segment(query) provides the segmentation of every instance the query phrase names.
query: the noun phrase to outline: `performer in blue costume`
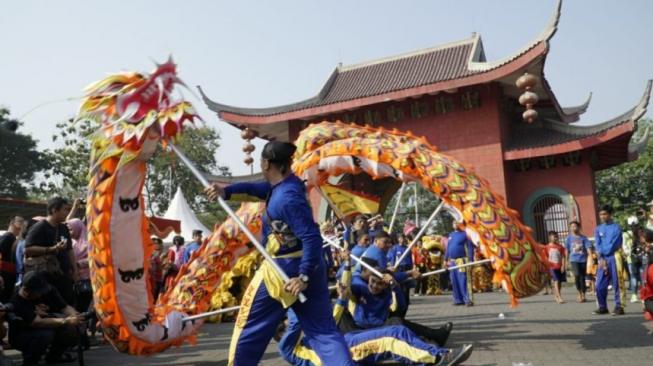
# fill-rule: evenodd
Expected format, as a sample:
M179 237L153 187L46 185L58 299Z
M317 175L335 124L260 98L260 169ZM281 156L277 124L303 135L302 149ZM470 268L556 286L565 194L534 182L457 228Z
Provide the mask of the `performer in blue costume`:
M390 288L387 281L377 276L367 269L363 269L360 275L349 275L350 268L346 268L343 274L343 285L350 289L351 296L345 312L340 316L336 317L339 329L345 333L392 325L404 325L419 336L436 343L441 346L445 345L453 326L450 321L440 328L431 328L408 320L398 315L405 314L406 303L400 288L396 284ZM362 260L383 274L388 275L377 264L375 260L368 258ZM400 282L407 279L406 273L401 273L396 282ZM351 278L351 284L345 281Z
M621 303L619 281L619 275L617 269L617 262L614 254L622 247L622 229L618 224L612 221L612 207L608 205L601 207L599 216L602 223L595 230L595 245L598 258L598 266L596 278L596 293L598 309L593 312L600 315L608 313L607 301L608 287L610 283L614 289L615 297L615 307L611 315L624 315L624 310Z
M472 243L463 229L464 223L454 222L454 231L449 235L445 255L445 263L450 267L467 263L473 261L474 248ZM471 273L471 268L454 269L449 271L453 293L454 305L462 305L473 306L473 292L471 288L472 281L468 273Z
M400 325L392 325L353 332L345 333L345 339L350 349L353 359L361 365L375 365L387 361L392 361L407 365L424 365L428 364L447 365L456 365L466 360L471 354L473 350L472 345L465 345L456 349L449 349L425 342L406 326ZM279 351L284 360L294 366L314 366L323 365L315 353L301 336L301 329L296 316L293 311L289 309L287 321L280 324L275 338L279 343ZM337 322L347 312L346 308L349 296L346 285L340 284L338 288L339 297L334 308L333 316Z
M388 266L392 268L396 266L396 270L402 272L412 271L416 269L413 264L412 253L404 256L400 263L397 263L407 249L409 244L407 238L403 233L397 234L397 243L388 252L387 256ZM409 281L405 281L400 284L402 292L406 301L406 307L405 312L400 316L405 317L407 311L410 304L410 289L415 288L416 282L413 278Z
M406 365L456 365L467 360L473 349L470 344L454 350L443 348L422 341L418 336L405 326L395 325L348 333L344 335L353 357L354 361L361 365L375 365L388 361L392 361ZM288 313L288 325L279 341L279 352L284 360L294 366L318 366L323 365L313 350L301 336L301 328L294 314L291 309ZM278 329L280 334L284 330L283 326Z
M223 188L216 183L206 190L210 198L215 199L218 195L226 199L236 199L245 195L267 201L267 205L263 216L262 243L290 278L285 284L268 263L264 262L256 273L244 295L235 325L230 347L228 365L243 366L253 366L259 363L265 350L277 327L285 315L287 308L292 306L308 343L325 365L354 366L347 346L332 317L321 238L318 226L314 221L307 198L304 183L290 171L292 156L297 148L289 143L273 141L266 144L261 155L261 169L267 182L233 184ZM295 299L301 292L309 299L302 304Z

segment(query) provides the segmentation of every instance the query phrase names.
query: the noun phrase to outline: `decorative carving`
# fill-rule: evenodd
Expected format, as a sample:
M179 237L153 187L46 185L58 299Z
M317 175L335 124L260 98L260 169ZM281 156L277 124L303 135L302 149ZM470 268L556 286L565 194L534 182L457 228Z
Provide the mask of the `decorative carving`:
M467 91L469 92L462 93L461 96L461 106L463 110L469 110L480 107L480 95L478 91Z
M449 112L453 111L453 100L449 97L443 96L435 99L435 113L438 114L445 114Z
M396 122L401 120L404 118L404 114L403 109L399 106L390 106L387 110L387 120L391 122Z

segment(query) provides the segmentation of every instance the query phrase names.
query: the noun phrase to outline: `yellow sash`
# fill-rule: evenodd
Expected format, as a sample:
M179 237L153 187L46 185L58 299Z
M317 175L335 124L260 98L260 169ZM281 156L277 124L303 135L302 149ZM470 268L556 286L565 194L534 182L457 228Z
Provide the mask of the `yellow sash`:
M265 259L256 275L262 275L263 281L270 296L281 303L284 308L288 308L298 299L284 290L285 283L269 262ZM268 242L266 247L273 258L299 258L303 256L303 251L300 251L280 256L273 255L279 250L280 246L278 241L275 235L271 234L268 237Z
M455 265L458 266L464 265L467 261L466 262L466 258L459 258L455 259ZM467 267L464 267L456 269L460 272L466 272Z

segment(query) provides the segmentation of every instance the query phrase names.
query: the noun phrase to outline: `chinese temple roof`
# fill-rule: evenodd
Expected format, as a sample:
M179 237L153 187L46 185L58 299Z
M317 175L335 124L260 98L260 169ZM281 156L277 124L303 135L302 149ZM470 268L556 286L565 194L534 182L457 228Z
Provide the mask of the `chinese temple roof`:
M514 87L514 80L526 70L542 75L543 82L538 93L542 99L550 99L555 117L566 123L575 122L587 108L590 100L578 106L566 108L560 107L543 75L544 60L549 49L549 41L556 31L560 16L561 4L559 0L551 18L541 33L519 50L499 60L487 62L481 38L477 33L467 39L451 43L354 65L336 67L320 91L314 97L294 103L268 108L241 108L213 101L199 88L206 105L222 119L240 128L247 126L254 128L264 138L284 138L279 134L287 129L287 121L300 119L307 120L339 111L355 109L368 105L443 91L450 91L462 87L499 80Z
M648 129L638 141L630 141L637 128L637 122L645 114L650 98L653 80L649 80L641 98L635 106L623 114L604 122L592 125L572 125L551 119L537 121L531 125L521 124L512 126L511 139L504 154L505 160L511 160L544 156L576 151L613 141L625 142L627 149L620 149L622 154L628 155L625 160L633 160L645 145L648 140Z

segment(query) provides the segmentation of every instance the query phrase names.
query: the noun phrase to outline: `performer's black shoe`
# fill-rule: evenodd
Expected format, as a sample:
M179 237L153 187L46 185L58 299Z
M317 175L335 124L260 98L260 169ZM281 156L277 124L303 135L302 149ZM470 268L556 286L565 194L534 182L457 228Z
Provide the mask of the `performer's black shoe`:
M441 357L441 358L436 365L439 366L451 366L458 365L463 362L467 360L470 356L473 350L473 344L466 344L459 348L451 349L448 353Z
M447 322L446 324L438 328L434 329L430 332L429 339L436 343L438 346L443 347L446 343L448 339L453 328L453 322Z
M593 311L593 314L598 315L604 315L609 313L610 312L606 309L598 309Z
M470 307L474 306L474 303L470 301L471 302L466 303L465 306Z
M612 311L611 315L613 316L620 315L624 315L625 313L623 307L617 307Z

